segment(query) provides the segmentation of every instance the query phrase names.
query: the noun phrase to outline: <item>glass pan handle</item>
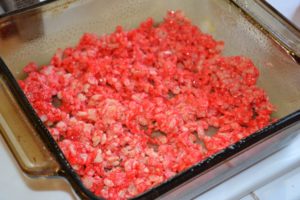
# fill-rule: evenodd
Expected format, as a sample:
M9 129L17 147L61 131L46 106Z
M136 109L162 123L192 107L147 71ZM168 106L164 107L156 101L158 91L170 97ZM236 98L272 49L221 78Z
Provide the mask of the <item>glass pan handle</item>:
M17 103L13 97L6 84L3 78L0 75L0 131L8 146L12 152L18 163L23 171L29 175L34 176L49 176L56 175L59 169L59 166L51 154L47 149L40 138L37 134L32 126L27 119Z

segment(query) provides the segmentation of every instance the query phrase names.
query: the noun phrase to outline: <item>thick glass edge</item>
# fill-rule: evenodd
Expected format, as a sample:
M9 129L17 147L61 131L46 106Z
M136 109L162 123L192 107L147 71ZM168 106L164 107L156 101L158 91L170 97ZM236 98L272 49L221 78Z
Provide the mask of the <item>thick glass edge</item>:
M213 167L222 163L251 146L263 141L268 138L280 133L281 130L300 121L300 110L299 110L291 114L268 126L263 129L258 131L221 151L213 156L206 159L189 168L163 183L147 191L132 199L149 199L156 198L161 195L178 186L192 178L211 169ZM0 59L0 72L7 82L12 92L18 103L22 108L33 125L50 151L55 156L61 167L61 169L58 174L67 178L70 182L77 194L84 199L89 199L100 200L101 198L96 196L87 189L85 188L77 174L72 168L55 141L47 129L43 124L28 101L15 79L1 58Z
M270 37L278 44L292 57L294 61L300 64L300 31L290 22L272 7L271 5L264 1L260 0L249 1L247 0L229 0L234 4L240 9L251 22Z
M255 144L275 134L279 134L281 129L300 121L300 110L299 110L281 119L275 123L259 131L236 143L216 154L211 158L206 159L203 161L182 172L171 179L132 199L142 199L155 198L164 193L183 183L189 179L198 175L210 169L216 165L219 164L250 146ZM61 151L47 129L42 123L23 93L7 67L0 57L0 73L3 73L9 83L13 83L12 86L15 97L23 97L18 102L24 110L28 112L33 121L34 126L36 127L44 142L57 159L62 167L62 170L58 173L62 176L65 176L70 182L78 194L84 199L93 199L98 200L103 198L97 197L84 187L79 178L63 155ZM0 19L28 11L52 2L53 2L58 0L50 0L21 10L8 13L0 16ZM287 50L289 50L289 46L284 41L290 35L281 35L272 31L270 27L261 23L264 29L278 37L277 37ZM246 1L229 0L237 5L252 17L259 22L253 13L249 12L241 5ZM298 38L297 33L290 31L290 34ZM299 56L297 52L292 49L289 53L295 52L294 53ZM283 27L289 23L280 22ZM275 20L274 16L272 20ZM255 1L257 5L259 4Z
M292 30L294 32L300 36L300 28L299 28L291 21L287 18L274 7L267 1L265 0L263 1L259 0L258 4L259 2L261 5L262 6L266 9L270 10L273 14L275 14L274 18L275 17L278 20L282 21L284 23L288 24Z
M192 178L207 171L208 171L214 167L218 166L229 159L234 157L251 147L252 146L262 142L276 135L281 133L282 130L300 122L300 110L295 112L266 127L231 145L210 157L198 163L182 172L178 174L174 177L144 193L133 199L135 200L140 199L152 199L156 198L161 195L178 186Z
M37 8L50 3L55 1L59 1L57 0L45 0L47 1L42 1L26 7L16 10L10 11L11 12L6 12L0 15L0 19L3 18L15 15L21 13Z
M8 87L22 110L41 138L47 148L54 157L59 164L61 168L57 173L59 175L67 178L75 190L78 195L84 199L91 199L102 200L102 198L99 198L87 189L84 186L76 172L73 169L69 163L66 159L63 153L48 130L40 119L36 113L25 95L14 77L7 66L4 62L0 56L0 74L6 82Z

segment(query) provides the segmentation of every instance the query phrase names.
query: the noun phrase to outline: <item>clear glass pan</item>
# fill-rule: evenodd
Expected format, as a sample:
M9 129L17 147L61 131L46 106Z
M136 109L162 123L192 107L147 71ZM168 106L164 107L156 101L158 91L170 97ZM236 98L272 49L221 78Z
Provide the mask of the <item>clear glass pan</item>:
M300 67L298 63L300 52L300 39L298 30L279 15L268 5L262 1L231 0L191 0L187 1L175 0L114 0L110 1L100 0L61 0L48 3L42 3L20 12L13 12L0 17L0 55L3 61L0 62L0 130L23 170L30 175L61 175L68 179L77 193L83 198L90 199L98 199L83 186L80 180L68 163L55 142L35 113L15 81L24 77L22 69L29 61L36 61L39 65L48 63L57 48L63 48L75 44L83 33L92 32L99 35L112 32L117 25L121 25L126 29L133 28L148 17L152 17L159 22L164 16L167 10L180 10L205 32L212 34L216 39L225 41L225 55L243 55L252 59L260 71L259 85L266 90L272 102L278 107L274 117L279 119L276 123L248 137L210 158L179 174L170 180L142 194L136 198L190 199L235 174L282 147L295 136L295 130L299 128L300 89Z

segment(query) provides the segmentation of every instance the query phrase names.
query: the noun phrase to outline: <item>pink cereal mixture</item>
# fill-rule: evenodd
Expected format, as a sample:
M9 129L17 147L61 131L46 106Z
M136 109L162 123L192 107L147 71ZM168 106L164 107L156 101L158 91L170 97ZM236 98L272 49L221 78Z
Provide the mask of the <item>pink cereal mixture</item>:
M23 69L29 76L25 79L18 82L41 119L48 128L72 166L80 176L85 186L97 195L110 199L123 199L133 197L165 181L176 174L271 123L270 115L274 110L274 106L270 103L266 94L256 83L259 73L251 60L241 56L227 57L221 55L223 42L214 40L210 35L203 33L178 11L169 11L163 22L154 27L154 21L150 18L140 24L138 28L127 31L118 26L114 32L108 35L99 36L92 34L84 34L77 46L57 51L49 65L39 67L32 62ZM205 134L213 130L214 134Z

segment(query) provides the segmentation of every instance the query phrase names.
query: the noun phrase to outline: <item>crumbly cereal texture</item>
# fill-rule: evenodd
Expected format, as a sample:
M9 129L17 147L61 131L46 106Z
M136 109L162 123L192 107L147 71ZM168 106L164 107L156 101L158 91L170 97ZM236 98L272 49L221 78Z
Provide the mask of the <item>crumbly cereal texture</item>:
M186 18L180 11L174 12L170 11L158 26L154 26L154 21L150 18L140 24L138 28L126 31L119 25L113 33L100 36L88 33L83 35L77 46L58 50L51 60L50 64L39 67L32 62L23 69L28 75L25 80L20 80L19 83L32 105L59 145L67 159L79 175L85 186L97 195L110 199L124 199L133 197L174 176L174 175L269 124L270 116L274 109L264 91L255 84L260 73L250 59L240 56L226 57L222 55L223 42L214 40L211 35L203 33Z

